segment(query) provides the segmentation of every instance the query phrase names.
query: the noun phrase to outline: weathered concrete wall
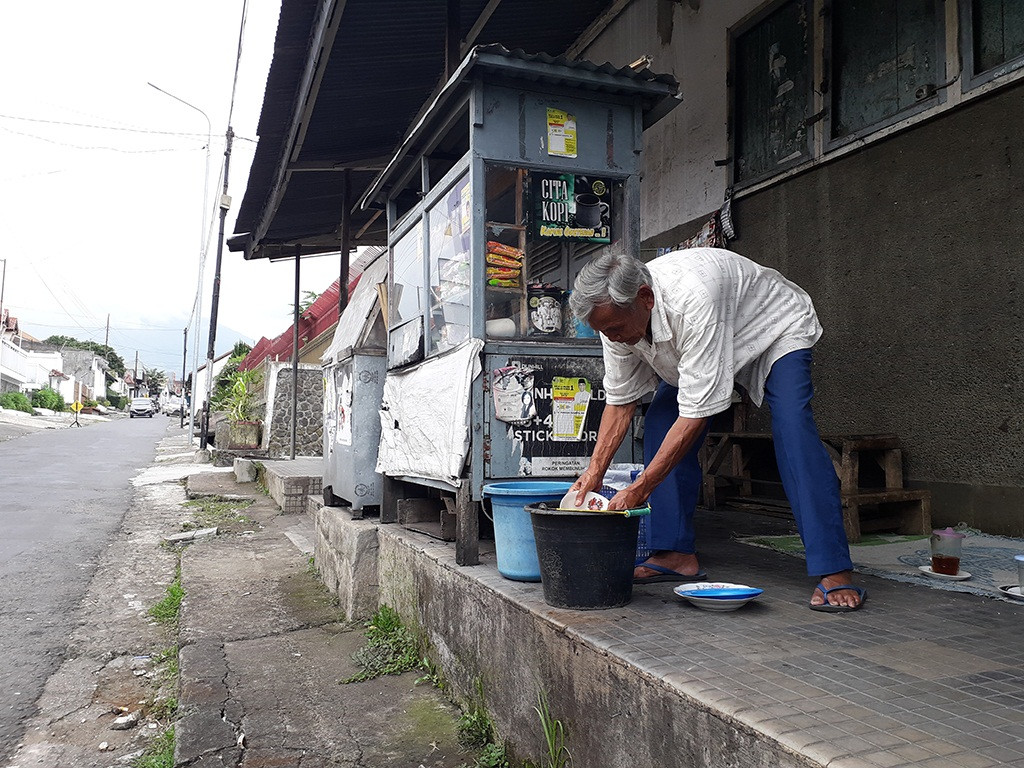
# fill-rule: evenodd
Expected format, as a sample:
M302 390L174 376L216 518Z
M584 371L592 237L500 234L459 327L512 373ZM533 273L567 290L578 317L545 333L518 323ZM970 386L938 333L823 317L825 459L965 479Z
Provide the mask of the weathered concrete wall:
M939 525L962 520L992 533L1024 534L1024 307L1022 301L1024 222L1024 145L1020 140L1020 116L1024 111L1024 87L1015 87L738 201L735 208L739 238L731 247L753 259L777 267L811 293L826 333L816 349L817 416L822 430L838 432L896 432L906 445L906 472L916 485L936 489L932 514Z
M933 515L936 524L965 522L993 533L1024 536L1024 365L1021 298L1024 177L1024 147L1018 138L1024 91L1020 81L965 103L960 81L951 81L946 97L915 119L924 121L819 158L817 166L736 199L733 208L739 236L729 247L758 261L777 267L811 293L826 331L816 350L817 416L823 430L841 432L895 431L904 443L908 484L934 490ZM728 86L728 31L766 5L756 0L705 1L696 12L685 3L635 0L584 53L585 58L624 65L645 53L653 55L655 71L673 73L680 81L684 103L645 133L642 223L645 249L673 245L691 236L720 204L729 181Z
M550 610L546 616L526 609L508 596L517 586L494 573L489 576L454 567L449 547L439 544L426 550L406 544L399 526L380 526L380 601L397 609L406 623L425 633L453 691L465 701L478 700L477 679L483 686L486 710L495 718L499 734L520 748L522 758L546 755L536 711L538 690L546 691L551 710L570 732L573 765L606 768L632 768L657 765L708 768L757 765L761 768L791 768L813 764L740 724L718 714L674 685L672 673L664 677L644 674L581 639ZM578 623L580 613L569 612Z
M315 528L314 560L319 576L330 592L336 596L346 621L365 620L372 616L378 606L378 550L377 523L364 520L353 520L350 514L341 508L325 506L313 497L308 497L309 510L312 514Z
M720 162L730 154L728 131L728 29L763 4L762 0L717 0L701 3L699 11L692 10L687 3L658 0L634 0L583 53L584 58L600 63L607 61L623 67L645 54L653 56L652 70L677 77L684 102L644 133L641 237L646 239L700 217L702 221L721 206L729 180L729 166ZM676 239L675 243L696 234L695 227Z
M272 459L291 455L292 392L292 368L290 363L267 363L265 367L263 397L265 412L262 447ZM319 366L299 365L299 379L298 416L296 440L296 454L303 456L322 456L323 410L323 376Z

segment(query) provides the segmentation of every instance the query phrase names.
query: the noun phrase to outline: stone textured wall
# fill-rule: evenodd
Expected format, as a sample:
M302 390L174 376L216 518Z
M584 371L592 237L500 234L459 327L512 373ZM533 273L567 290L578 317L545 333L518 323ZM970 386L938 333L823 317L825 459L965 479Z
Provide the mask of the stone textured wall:
M268 417L264 423L264 447L273 459L291 455L292 396L292 369L290 363L270 363L265 397L269 398ZM322 456L323 405L323 381L321 369L317 366L304 365L299 368L298 416L296 442L296 454L303 456Z

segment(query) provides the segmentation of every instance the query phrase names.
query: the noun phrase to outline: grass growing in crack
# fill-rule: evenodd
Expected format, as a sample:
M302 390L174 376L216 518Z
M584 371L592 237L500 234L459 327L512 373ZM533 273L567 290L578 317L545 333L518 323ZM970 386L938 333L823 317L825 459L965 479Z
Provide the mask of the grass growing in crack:
M157 665L162 665L162 670L158 682L160 683L176 681L179 675L179 668L178 661L179 647L176 645L166 648L154 655L153 660Z
M534 709L538 714L544 736L547 753L543 763L536 765L532 763L526 763L523 768L562 768L572 763L572 757L565 745L565 733L563 723L551 716L546 694L542 689L538 694L538 704Z
M436 689L443 693L447 692L448 686L447 682L440 667L430 660L426 655L420 660L419 667L426 673L415 680L415 685L419 685L425 683L429 683Z
M484 747L492 742L495 730L493 722L485 708L482 680L476 679L477 698L470 703L468 708L460 717L457 724L460 742L467 746L474 747Z
M183 502L182 506L193 511L196 521L182 526L189 528L195 527L206 528L227 525L234 523L245 525L251 523L251 519L240 512L254 503L252 499L227 499L217 496L210 496Z
M474 762L471 768L510 768L510 763L507 756L504 744L489 743L482 749L480 754Z
M174 755L175 737L173 725L151 741L143 754L132 764L134 768L174 768Z
M506 752L505 744L496 740L496 728L485 707L484 698L483 683L481 679L476 679L477 695L457 721L458 739L464 746L479 748L480 752L471 766L463 768L509 768L510 764Z
M160 601L151 607L148 611L149 615L161 622L170 625L176 625L179 617L181 602L184 595L184 591L181 585L181 567L179 558L175 572L175 579L166 587L166 596Z
M150 709L150 715L156 719L162 721L166 721L174 719L178 709L178 700L174 697L167 697L169 698L159 699L154 702Z
M353 655L353 660L362 668L360 672L342 681L344 683L362 682L386 675L398 675L418 667L420 663L419 647L415 637L403 624L396 610L383 604L366 625L366 634L367 644Z

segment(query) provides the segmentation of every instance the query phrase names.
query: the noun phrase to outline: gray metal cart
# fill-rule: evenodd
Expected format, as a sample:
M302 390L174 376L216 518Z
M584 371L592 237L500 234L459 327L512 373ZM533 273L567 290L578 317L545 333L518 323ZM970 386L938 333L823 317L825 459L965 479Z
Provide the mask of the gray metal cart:
M642 131L678 104L678 83L669 76L510 51L494 44L473 49L420 119L362 201L363 206L386 204L389 234L388 353L380 463L395 499L383 501L382 521L398 520L399 499L418 493L407 486L429 487L444 505L442 515L454 516L457 562L477 563L478 509L484 483L505 479L576 476L585 468L594 447L604 402L602 357L598 338L568 316L564 298L580 268L596 253L609 248L639 256L640 224L639 180ZM615 462L636 462L640 452L630 434L615 457Z
M349 506L354 518L363 517L365 507L380 507L382 496L381 477L376 471L380 433L379 411L386 369L385 345L386 339L377 286L386 279L387 256L381 255L365 269L347 307L341 317L331 345L322 357L324 381L323 480L324 502L331 506Z

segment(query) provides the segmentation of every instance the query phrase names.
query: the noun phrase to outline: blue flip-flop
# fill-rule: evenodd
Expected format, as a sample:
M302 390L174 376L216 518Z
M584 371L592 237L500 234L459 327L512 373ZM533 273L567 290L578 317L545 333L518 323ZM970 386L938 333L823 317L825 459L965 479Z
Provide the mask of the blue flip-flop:
M851 612L857 610L863 605L866 600L866 590L860 587L848 584L840 585L827 590L821 582L815 587L822 592L824 601L821 605L809 604L809 608L814 611L838 613L847 612ZM857 592L860 598L859 602L856 606L838 605L828 604L827 597L831 591L850 590Z
M656 571L657 575L647 577L633 578L633 584L644 584L670 582L683 583L701 581L707 580L707 574L702 570L694 575L685 575L663 566L647 562L638 563L636 567L643 567Z

